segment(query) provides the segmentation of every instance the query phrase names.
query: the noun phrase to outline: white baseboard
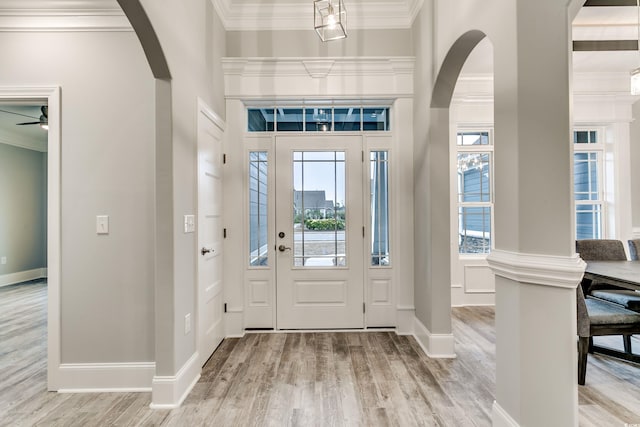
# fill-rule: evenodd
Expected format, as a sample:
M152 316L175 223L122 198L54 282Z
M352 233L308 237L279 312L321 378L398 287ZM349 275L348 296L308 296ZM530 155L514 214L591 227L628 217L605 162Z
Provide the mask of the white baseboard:
M398 335L414 335L414 324L413 320L415 316L415 306L402 306L398 305L396 308L397 317L396 322L396 330Z
M432 358L455 358L454 338L453 334L433 334L426 328L418 318L414 318L414 336L423 349L426 355Z
M201 368L198 363L199 357L197 351L182 367L175 376L157 376L153 377L152 388L152 402L150 406L153 409L174 409L179 407L200 378Z
M37 269L1 275L0 278L0 287L7 286L19 283L37 279L47 277L47 268L39 268Z
M492 409L492 427L519 427L519 425L495 400Z
M151 392L151 385L155 370L155 362L141 362L139 363L94 363L72 364L61 364L59 368L59 385L58 392L67 393L84 392Z

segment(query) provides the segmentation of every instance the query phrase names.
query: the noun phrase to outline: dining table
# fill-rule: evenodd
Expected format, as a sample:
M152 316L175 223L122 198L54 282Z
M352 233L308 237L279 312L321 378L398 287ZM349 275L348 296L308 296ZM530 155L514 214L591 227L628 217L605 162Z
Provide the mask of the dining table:
M584 273L584 277L598 283L603 283L626 289L633 290L640 293L640 261L587 261L587 265ZM593 351L637 363L640 363L640 355L636 354L630 354L612 348L599 345L593 345Z
M584 276L586 278L596 282L608 284L627 289L640 291L640 261L588 261Z

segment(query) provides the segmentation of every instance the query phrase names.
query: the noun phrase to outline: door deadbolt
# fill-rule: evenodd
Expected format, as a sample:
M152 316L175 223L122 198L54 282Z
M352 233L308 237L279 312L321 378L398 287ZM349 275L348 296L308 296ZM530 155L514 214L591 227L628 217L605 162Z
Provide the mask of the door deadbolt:
M283 232L279 232L278 235L279 238L283 238L285 237L285 233Z

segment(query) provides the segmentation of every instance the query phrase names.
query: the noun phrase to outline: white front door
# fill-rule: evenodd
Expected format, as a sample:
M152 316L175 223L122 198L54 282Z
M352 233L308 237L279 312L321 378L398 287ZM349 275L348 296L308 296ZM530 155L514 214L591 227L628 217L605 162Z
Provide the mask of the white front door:
M363 249L364 243L362 138L358 136L343 136L321 137L277 136L276 141L276 228L277 286L277 328L285 329L364 328L363 300Z
M223 317L223 270L222 179L222 130L213 118L213 114L201 105L198 117L198 327L198 352L202 366L224 338Z

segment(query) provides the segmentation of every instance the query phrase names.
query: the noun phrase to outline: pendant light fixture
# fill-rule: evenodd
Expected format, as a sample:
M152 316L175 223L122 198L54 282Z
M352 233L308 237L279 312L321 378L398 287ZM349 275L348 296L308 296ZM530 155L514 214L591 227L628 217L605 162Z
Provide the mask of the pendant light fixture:
M630 90L632 95L640 95L640 66L630 72ZM636 0L637 22L637 30L638 50L639 58L640 56L640 0Z
M326 42L332 40L342 39L347 37L346 25L347 15L343 0L314 0L314 27L321 40Z

